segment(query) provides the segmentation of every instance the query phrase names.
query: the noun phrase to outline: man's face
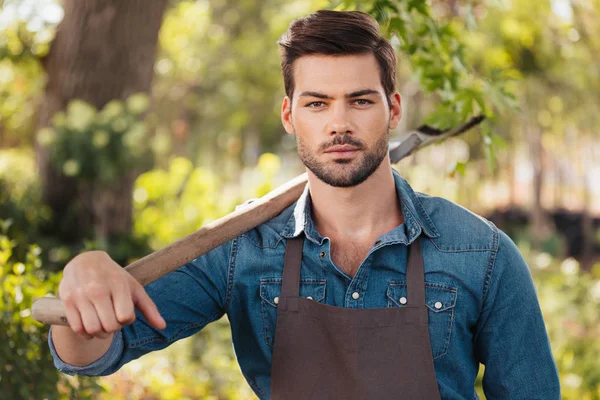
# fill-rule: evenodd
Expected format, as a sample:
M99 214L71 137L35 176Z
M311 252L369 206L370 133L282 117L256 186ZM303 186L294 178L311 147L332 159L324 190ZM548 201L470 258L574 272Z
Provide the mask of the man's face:
M380 79L379 67L373 54L340 56L314 55L301 57L294 62L294 77L295 87L292 104L287 96L282 103L282 122L287 132L296 135L299 156L307 168L320 180L334 187L349 187L358 185L368 178L379 166L388 154L389 130L396 127L401 117L400 96L395 92L392 98L392 109L390 110Z

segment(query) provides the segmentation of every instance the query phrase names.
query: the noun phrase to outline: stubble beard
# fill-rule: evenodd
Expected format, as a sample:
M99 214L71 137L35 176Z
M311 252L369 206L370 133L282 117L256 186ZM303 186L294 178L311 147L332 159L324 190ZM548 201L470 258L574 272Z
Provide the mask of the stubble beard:
M296 134L298 153L300 158L303 163L318 179L331 186L336 187L351 187L359 185L372 175L377 169L386 156L388 151L389 135L389 123L386 131L375 144L372 149L367 149L364 143L348 134L335 136L333 141L319 146L318 153L334 145L341 145L346 144L354 146L360 149L361 154L356 157L349 159L340 159L328 161L327 163L319 161L315 155L316 153L309 150L300 136Z

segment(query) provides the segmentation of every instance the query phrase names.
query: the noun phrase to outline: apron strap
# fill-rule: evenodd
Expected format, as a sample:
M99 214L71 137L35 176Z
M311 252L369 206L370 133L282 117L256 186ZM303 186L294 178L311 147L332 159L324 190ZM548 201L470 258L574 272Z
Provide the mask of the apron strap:
M299 297L300 276L304 239L301 234L300 236L287 240L286 248L285 252L281 294L282 297Z
M415 239L412 244L408 246L407 280L407 296L408 304L422 308L426 308L424 273L424 265L421 248L421 239L420 236Z

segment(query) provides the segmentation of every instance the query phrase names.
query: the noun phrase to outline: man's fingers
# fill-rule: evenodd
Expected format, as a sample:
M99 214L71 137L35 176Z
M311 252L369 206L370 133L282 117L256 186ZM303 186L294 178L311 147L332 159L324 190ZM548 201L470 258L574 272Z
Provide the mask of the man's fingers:
M166 323L160 314L155 304L148 295L141 284L137 283L137 284L133 286L132 298L135 305L145 317L150 324L154 327L158 329L166 329Z
M112 291L113 306L117 321L122 325L128 325L134 322L136 317L135 318L134 306L130 286L125 278L114 283Z
M102 330L102 326L99 319L95 308L87 298L83 298L77 303L86 333L94 337L107 338L108 334Z
M117 321L114 310L112 301L110 296L105 296L98 299L93 303L101 324L102 330L108 333L115 332L121 329L121 324Z
M86 333L84 325L79 312L75 307L74 303L70 297L66 298L67 299L62 299L64 306L67 319L69 323L70 327L75 333L84 338L89 340L93 338L93 337Z

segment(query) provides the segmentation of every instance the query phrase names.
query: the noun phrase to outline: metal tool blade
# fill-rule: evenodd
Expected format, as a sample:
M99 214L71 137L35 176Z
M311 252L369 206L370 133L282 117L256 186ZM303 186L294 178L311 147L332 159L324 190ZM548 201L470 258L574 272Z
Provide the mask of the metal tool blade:
M418 150L431 144L462 133L481 123L486 117L481 115L473 118L464 124L452 129L443 131L424 125L415 130L406 133L398 138L390 140L389 145L389 152L391 163L394 164Z

